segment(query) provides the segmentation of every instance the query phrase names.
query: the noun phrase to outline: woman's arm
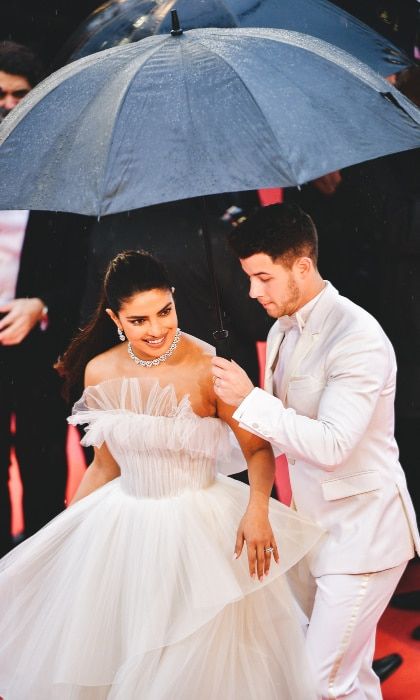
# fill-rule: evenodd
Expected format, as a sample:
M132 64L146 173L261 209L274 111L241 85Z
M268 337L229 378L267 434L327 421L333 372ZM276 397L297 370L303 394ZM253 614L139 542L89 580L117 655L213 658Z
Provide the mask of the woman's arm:
M262 581L264 576L268 574L271 558L271 552L266 553L265 548L272 547L274 559L278 564L279 558L277 547L268 516L269 499L274 481L275 465L273 452L269 443L240 428L237 421L232 418L234 409L217 398L217 415L231 427L237 438L247 462L250 487L249 503L239 526L238 530L234 556L239 557L242 551L244 542L246 542L247 547L250 575Z
M100 448L95 448L94 460L88 468L85 473L74 496L69 505L73 504L120 475L120 470L117 464L107 448L106 443Z
M80 483L78 488L69 505L73 504L120 475L120 471L119 467L104 443L100 448L94 448L94 458L91 464L86 471ZM84 383L85 387L94 386L109 376L109 361L100 356L95 356L86 366L84 376Z

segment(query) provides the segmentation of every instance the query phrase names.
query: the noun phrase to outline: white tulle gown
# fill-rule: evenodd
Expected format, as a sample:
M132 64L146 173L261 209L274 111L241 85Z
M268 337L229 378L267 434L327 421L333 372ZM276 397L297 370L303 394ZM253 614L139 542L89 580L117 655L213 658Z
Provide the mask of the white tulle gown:
M273 564L263 583L250 579L245 553L237 562L232 559L236 529L247 504L248 487L216 472L217 461L227 464L233 455L228 427L216 418L202 418L193 413L187 396L178 402L172 386L161 388L157 381L133 379L109 380L86 390L70 421L88 425L84 444L99 446L105 441L121 469L122 475L73 505L0 561L0 695L6 700L300 700L311 700L315 697L304 653L302 632L284 573L303 556L321 536L317 528L277 502L271 502L270 517L280 550L281 564Z

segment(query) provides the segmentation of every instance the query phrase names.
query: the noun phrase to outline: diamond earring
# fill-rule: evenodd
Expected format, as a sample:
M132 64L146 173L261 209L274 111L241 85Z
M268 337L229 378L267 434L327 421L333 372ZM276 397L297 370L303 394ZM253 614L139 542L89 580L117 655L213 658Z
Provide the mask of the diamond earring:
M120 341L123 342L126 340L126 337L122 329L118 327L118 329L117 330Z

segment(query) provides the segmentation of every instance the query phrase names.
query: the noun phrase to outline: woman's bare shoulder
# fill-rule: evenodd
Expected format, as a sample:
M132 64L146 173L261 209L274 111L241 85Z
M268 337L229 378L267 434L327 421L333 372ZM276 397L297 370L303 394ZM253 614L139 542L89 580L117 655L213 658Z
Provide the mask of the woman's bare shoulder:
M94 386L105 380L120 376L118 371L121 360L121 351L120 346L114 346L114 347L92 358L86 365L84 379L85 386Z
M191 393L192 402L194 403L194 395L196 392L196 404L205 407L200 410L195 411L203 415L214 415L216 412L216 397L214 393L214 387L212 379L212 366L211 361L215 354L215 349L211 345L200 339L190 335L185 334L186 339L190 346L190 350L188 354L188 359L190 370L190 378L194 377L194 389Z
M189 344L192 349L195 350L197 357L208 358L209 362L216 353L214 346L201 339L187 333L183 332L183 336Z

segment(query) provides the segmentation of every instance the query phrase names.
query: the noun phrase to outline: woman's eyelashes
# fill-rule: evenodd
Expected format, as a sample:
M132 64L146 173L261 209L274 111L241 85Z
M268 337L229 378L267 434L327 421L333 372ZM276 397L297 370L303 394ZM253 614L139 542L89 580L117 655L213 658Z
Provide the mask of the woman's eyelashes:
M172 307L170 306L162 310L159 314L159 316L164 317L169 315L172 310Z
M128 319L131 324L137 326L144 324L148 319L148 317L141 317L133 319ZM170 314L172 310L172 309L171 305L162 310L158 313L158 317L166 317Z

